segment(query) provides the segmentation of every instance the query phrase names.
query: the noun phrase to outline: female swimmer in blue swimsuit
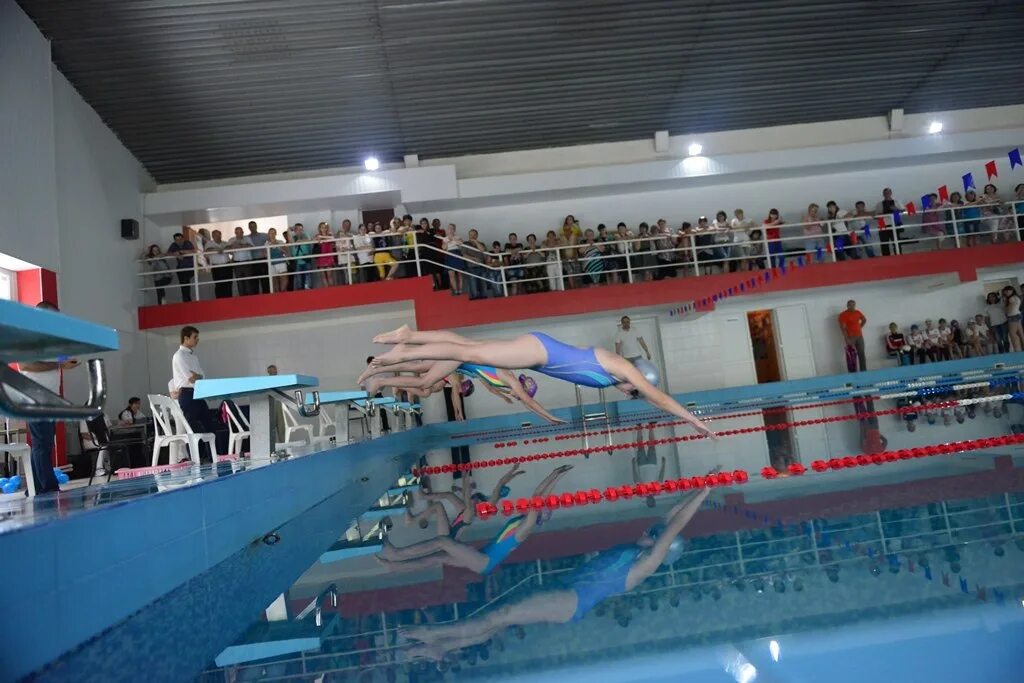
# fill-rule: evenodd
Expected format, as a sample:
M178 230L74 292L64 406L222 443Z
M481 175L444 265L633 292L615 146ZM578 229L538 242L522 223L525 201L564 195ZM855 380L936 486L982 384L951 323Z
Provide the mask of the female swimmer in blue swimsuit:
M510 519L492 542L480 549L454 540L448 536L441 536L398 549L385 540L382 551L376 556L381 564L395 572L418 570L446 565L466 568L483 576L489 574L520 545L526 540L536 527L539 512L532 508L527 514ZM550 494L558 479L571 469L572 465L564 465L554 469L537 487L532 495L545 497Z
M667 514L655 537L647 531L634 544L616 547L603 551L577 568L563 580L563 589L544 591L476 618L459 623L403 629L400 633L408 640L420 643L407 653L410 658L424 657L440 661L447 652L486 641L506 627L545 623L565 623L579 620L604 599L630 591L654 573L660 565L674 561L681 552L676 539L698 510L709 493L708 488L686 497ZM674 549L677 556L669 560L670 551Z
M399 388L421 398L441 391L446 382L460 391L452 391L453 408L457 419L462 419L462 395L460 377L480 383L489 391L509 403L517 400L530 410L550 422L558 424L566 422L553 415L534 399L537 389L536 381L525 375L516 376L508 370L482 365L445 360L441 361L421 360L394 364L387 367L386 372L408 372L416 374L385 377L366 375L359 380L367 392L372 395L384 387Z
M462 531L471 525L476 519L476 502L488 502L495 504L509 493L508 484L524 472L517 463L499 479L489 498L480 493L473 493L472 473L468 471L462 474L460 496L453 491L431 492L425 482L421 486L420 490L409 493L410 499L406 512L406 517L409 522L418 522L419 526L424 529L429 525L428 517L432 515L437 519L437 535L447 536L457 540ZM418 501L426 501L426 506L420 511L414 514L411 509ZM444 502L448 502L456 514L453 520L449 518Z
M545 334L536 332L520 336L512 340L492 341L472 340L450 331L414 331L404 326L396 330L375 337L374 342L397 345L389 351L376 357L359 378L360 382L375 374L392 370L394 365L421 360L430 360L477 364L512 370L527 369L580 385L601 388L613 386L631 396L640 396L661 410L686 420L701 432L715 439L711 429L667 394L656 388L633 363L618 355L598 347L584 349L565 344Z

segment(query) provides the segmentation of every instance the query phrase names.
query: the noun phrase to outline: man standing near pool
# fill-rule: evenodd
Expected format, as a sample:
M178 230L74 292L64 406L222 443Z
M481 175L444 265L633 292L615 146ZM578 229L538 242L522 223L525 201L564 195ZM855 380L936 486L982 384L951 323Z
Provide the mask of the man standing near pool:
M629 316L621 316L619 328L615 337L615 352L619 355L632 362L640 358L642 352L648 361L651 360L651 354L647 345L643 337L635 330L631 329L631 321Z
M866 317L856 308L855 300L849 300L844 311L838 315L838 323L844 338L846 347L852 346L856 351L859 366L858 371L864 372L866 368L865 348L862 331L863 326L867 321Z

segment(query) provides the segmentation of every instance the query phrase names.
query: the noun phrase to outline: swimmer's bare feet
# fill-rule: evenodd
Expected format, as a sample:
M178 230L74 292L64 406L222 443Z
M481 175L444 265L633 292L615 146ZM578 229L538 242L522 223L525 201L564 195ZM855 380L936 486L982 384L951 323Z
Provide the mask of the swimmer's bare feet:
M380 390L380 386L381 380L372 376L361 383L364 390L368 395L373 396Z
M373 343L386 344L397 344L407 342L411 337L412 331L408 325L404 325L392 331L376 335L373 339Z
M409 349L403 344L397 344L388 351L382 354L375 356L370 363L370 367L378 368L403 362L402 354Z
M429 644L437 641L440 637L433 628L429 627L412 627L399 629L399 637L408 641L417 641L421 643Z

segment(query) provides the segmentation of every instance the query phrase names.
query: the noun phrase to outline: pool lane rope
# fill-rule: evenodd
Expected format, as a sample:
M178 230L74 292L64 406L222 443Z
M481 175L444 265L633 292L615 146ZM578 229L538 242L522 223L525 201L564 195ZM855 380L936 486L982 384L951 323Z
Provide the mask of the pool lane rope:
M641 447L662 445L707 439L705 434L689 434L666 438L562 450L544 453L474 461L463 463L413 468L411 473L415 476L471 471L491 467L504 467L536 461L598 453L609 453L622 450L634 450ZM716 436L725 437L770 431L781 431L786 429L856 420L889 415L898 415L999 401L1024 399L1024 391L1010 394L1002 394L916 405L900 406L889 409L857 412L853 414L754 426L716 432ZM505 446L515 446L518 442L510 442ZM530 444L532 440L525 440L523 444Z
M876 453L814 460L809 469L800 463L792 463L784 473L768 466L753 476L743 469L669 480L607 487L603 491L595 488L528 498L504 499L495 504L488 502L477 502L476 513L482 520L500 513L505 516L525 513L531 510L551 510L625 500L635 497L645 497L710 488L728 487L745 484L754 476L770 481L786 475L797 476L874 465L882 465L913 459L993 448L1024 443L1024 433L1003 436L974 439Z

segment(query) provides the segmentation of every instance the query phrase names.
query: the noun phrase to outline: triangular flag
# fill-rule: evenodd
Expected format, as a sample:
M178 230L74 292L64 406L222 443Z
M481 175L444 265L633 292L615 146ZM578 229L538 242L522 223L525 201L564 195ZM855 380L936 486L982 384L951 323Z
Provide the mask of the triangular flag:
M823 250L821 245L816 246L816 258L818 262L822 262L824 259L824 255Z
M987 602L987 592L985 587L981 586L976 586L976 598L982 601Z
M905 206L908 215L916 215L917 211L914 203L909 201ZM923 206L923 201L922 204Z
M931 195L926 194L921 197L921 204L922 210L928 210L931 206ZM909 210L909 204L908 206L908 212Z
M963 186L965 192L972 188L976 189L972 173L968 172L962 176Z
M1021 153L1019 148L1015 148L1008 153L1008 157L1012 170L1018 166L1024 165L1024 162L1022 162Z
M968 583L963 577L959 577L959 585L962 593L969 594L969 590Z
M908 558L908 569L910 573L915 573L915 564L913 560L913 559Z
M938 195L940 200L945 201L949 201L949 194L948 187L945 185L938 187Z
M866 240L871 240L871 231L870 224L865 223L863 229L863 233Z
M998 177L997 167L994 159L985 164L985 169L987 174L987 178L990 180L994 177Z
M924 574L926 579L930 581L933 580L932 573L929 565L924 568Z
M879 229L885 229L886 225L885 218L881 216L877 216L877 222Z
M999 589L993 589L993 593L996 599L997 604L1003 604L1005 596Z
M740 283L739 287L739 291L742 292L746 291L745 290L745 283Z
M902 226L902 217L900 211L894 211L892 215L893 215L893 220L894 226Z

